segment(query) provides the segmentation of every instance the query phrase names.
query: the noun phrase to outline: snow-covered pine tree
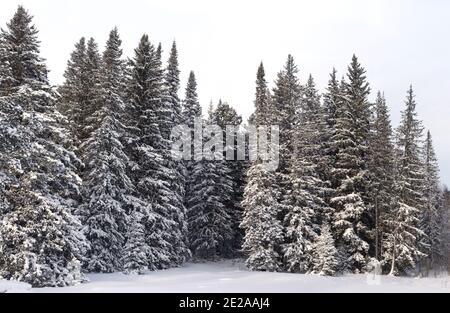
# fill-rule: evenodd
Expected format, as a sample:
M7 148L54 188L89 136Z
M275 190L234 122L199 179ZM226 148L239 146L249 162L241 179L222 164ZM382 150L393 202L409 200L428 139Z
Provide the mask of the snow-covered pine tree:
M167 108L171 113L170 118L172 121L172 127L166 131L168 131L167 137L169 137L173 126L176 126L180 124L182 120L182 108L178 93L180 88L180 74L178 56L178 52L176 43L174 40L171 50L168 62L165 73L164 85L165 91L165 104Z
M337 76L337 71L333 68L326 91L323 96L323 107L325 122L325 128L322 135L323 163L319 169L323 181L327 183L329 187L332 186L335 180L331 172L334 166L336 156L337 152L336 148L333 144L332 138L335 136L336 130L337 108L343 100L341 90ZM333 196L334 188L329 188L329 194L325 195L326 203L330 206L330 201ZM331 221L331 215L327 218Z
M367 220L368 208L365 201L368 184L366 165L367 157L367 142L369 138L370 106L367 99L370 89L366 80L365 71L354 55L347 76L349 81L341 83L343 100L336 109L336 118L335 133L332 139L332 146L336 153L335 163L331 173L334 178L334 196L331 200L331 204L334 209L333 223L332 225L338 247L341 253L346 255L346 269L356 273L364 271L369 255L369 244L367 240L370 224Z
M12 74L6 95L0 97L0 179L7 179L5 188L0 189L0 196L7 207L0 219L0 277L27 282L35 287L72 285L82 280L80 262L87 246L81 231L81 223L71 214L78 202L80 195L79 188L80 180L74 171L79 163L74 153L66 149L70 137L67 130L62 127L65 122L64 117L56 111L57 94L50 86L47 79L47 70L39 50L38 31L32 23L32 16L20 5L13 18L1 33L5 65L11 67L7 72Z
M198 100L197 88L197 84L196 80L195 73L191 71L189 76L185 94L185 98L183 102L182 119L182 123L186 125L193 130L194 126L195 118L201 118L202 114L201 107ZM193 150L192 153L193 155Z
M188 207L189 242L192 253L196 259L205 260L213 260L219 257L230 256L231 252L231 245L233 237L233 216L228 205L231 205L233 186L233 182L230 171L225 161L220 160L223 156L223 151L210 151L214 154L215 160L208 160L204 159L196 162L192 169L191 175L192 175ZM211 106L206 124L208 125L214 125L214 111ZM208 133L205 127L203 141L207 142L212 139L213 133Z
M294 152L293 141L295 137L295 128L298 123L298 114L301 110L300 105L302 94L301 86L298 79L298 69L296 64L292 55L288 55L287 61L284 67L278 74L273 91L272 104L272 111L273 117L272 121L274 125L278 125L280 130L279 147L279 166L276 174L278 183L279 190L275 192L280 196L279 202L287 203L285 197L292 189L291 177L289 172L291 157ZM282 221L286 213L284 209L279 216Z
M187 213L187 217L189 220L189 213L190 207L195 200L190 200L196 197L192 190L193 186L197 183L194 179L192 173L197 161L195 160L194 133L194 126L196 119L201 120L202 116L202 110L198 99L196 78L194 72L191 71L189 76L184 99L182 105L181 123L189 128L192 143L190 149L190 160L184 160L184 170L185 195L184 202ZM188 220L188 232L191 232L189 222ZM188 237L188 241L190 245L190 240Z
M101 60L96 42L93 38L89 39L87 43L84 37L77 42L69 60L64 75L65 81L59 90L62 97L60 106L60 110L70 121L72 135L75 143L78 155L82 158L82 153L79 149L82 143L88 138L95 127L92 125L92 117L98 109L98 91L99 75Z
M291 157L289 172L292 185L292 191L285 198L284 204L287 211L284 222L286 230L286 242L284 246L284 260L286 268L289 272L306 273L312 269L313 259L313 245L320 232L320 225L325 217L329 215L325 199L327 192L326 184L322 180L318 169L323 160L321 136L325 127L323 113L318 92L311 75L303 89L302 109L299 113L298 123L295 128L295 136L292 142L294 151Z
M421 157L422 139L423 128L421 121L417 117L415 96L411 85L407 94L406 107L402 114L401 122L396 132L396 150L395 189L396 197L391 219L386 222L391 232L385 235L383 254L383 259L390 264L390 274L392 275L405 273L409 270L416 268L418 262L426 256L423 252L424 248L419 241L424 235L420 228L420 221L421 213L425 207L424 190L424 169Z
M85 91L87 94L86 98L87 100L85 109L87 113L85 116L84 129L80 130L82 139L85 140L89 138L94 130L96 130L99 126L99 121L96 117L96 112L102 108L102 102L101 95L99 92L100 88L102 63L102 56L100 55L98 45L94 38L90 38L87 43L86 51L85 72L85 77L87 81L85 83ZM83 151L80 151L80 155L83 156Z
M335 246L335 244L329 224L324 224L321 228L321 232L319 236L313 246L313 250L312 254L313 260L312 269L312 273L324 276L331 276L335 275L338 269L338 252Z
M0 164L7 164L8 157L7 148L8 146L12 146L8 139L8 131L13 120L9 118L11 111L14 107L12 103L5 96L11 92L10 87L14 81L10 64L9 65L6 43L3 38L3 36L0 32L0 97L1 101L0 118ZM10 185L13 178L10 173L6 173L6 168L0 165L0 220L3 213L4 215L9 207L6 197L4 195L7 186Z
M301 87L297 76L298 74L298 69L296 64L292 55L288 55L287 61L283 69L279 72L275 83L276 85L273 91L273 95L272 104L276 111L276 116L274 121L280 126L280 164L279 171L282 175L287 173L288 164L293 151L293 145L292 141L295 136L294 128L297 123L298 112L300 111Z
M13 80L12 85L17 87L22 85L27 82L38 81L47 81L47 77L48 71L44 62L39 53L40 43L37 37L38 31L32 23L33 17L26 11L24 7L19 6L13 18L7 25L7 31L2 30L2 37L5 47L7 56L6 60L9 62L10 70Z
M100 108L95 112L93 119L98 126L82 145L85 167L83 186L83 195L84 201L80 211L84 228L84 232L91 245L84 266L87 271L96 272L111 272L122 270L122 251L125 241L127 223L126 212L133 204L131 194L134 189L133 183L127 173L128 157L124 150L122 138L127 136L123 118L125 106L124 98L123 73L124 67L122 57L121 42L117 28L114 28L110 33L103 56L99 89Z
M280 212L280 205L278 202L279 197L277 185L276 173L268 170L268 167L260 160L252 163L247 174L247 184L244 190L244 194L242 204L244 211L243 221L241 225L245 232L244 242L242 249L247 255L246 265L250 270L257 271L269 271L273 272L282 270L282 259L283 227L278 216ZM273 112L263 65L262 62L257 71L254 123L257 126L272 125Z
M136 140L133 145L132 151L137 167L133 174L137 191L137 195L146 205L147 217L145 215L146 241L149 246L147 258L149 270L165 269L178 264L180 258L178 254L184 245L181 228L179 224L180 217L183 213L181 208L173 206L178 202L171 188L172 182L175 178L174 171L171 167L170 156L170 143L169 138L163 138L162 129L169 126L161 121L168 121L164 117L167 113L164 103L163 79L160 56L158 52L151 43L147 35L143 35L138 46L135 50L135 55L131 63L131 78L129 87L132 96L131 100L136 120L135 127L137 131Z
M230 195L227 195L229 202L224 202L227 211L231 219L233 237L231 241L225 245L226 251L223 251L222 255L230 257L236 256L242 245L243 233L239 226L242 221L242 202L244 183L244 173L246 169L246 165L244 161L237 160L237 138L239 130L238 128L233 135L234 140L229 146L227 143L227 135L226 130L227 126L233 126L237 128L242 124L242 117L237 113L235 109L225 102L220 100L214 112L214 116L213 123L219 126L223 130L224 148L224 160L215 162L222 162L221 166L228 168L229 175L231 179L231 182L223 182L224 184L232 186L232 191ZM234 155L234 160L226 160L226 153L228 152ZM222 179L227 180L227 176Z
M179 265L186 261L190 256L190 252L187 241L188 229L185 202L184 204L185 190L185 173L186 169L184 161L177 161L172 159L170 154L168 154L166 159L170 162L169 166L173 172L171 182L171 189L174 194L172 198L173 202L172 204L178 211L174 218L181 232L180 237L173 243L174 249L174 264ZM162 135L171 142L175 141L179 138L170 138L172 128L182 124L182 106L178 94L180 87L180 73L178 59L178 52L176 42L173 42L164 78L164 100L165 110L169 113L165 116L169 119L164 123L166 130L163 126ZM168 149L167 153L170 153Z
M394 152L392 128L388 109L384 95L379 91L375 103L375 113L369 150L370 154L369 169L371 180L370 193L373 204L375 223L375 258L381 261L382 255L382 240L387 232L388 225L385 225L385 221L391 219L392 210L394 202Z
M60 87L59 91L61 95L60 111L69 119L73 138L74 136L77 147L79 141L78 137L81 136L81 130L84 124L86 115L86 97L87 95L84 87L87 82L86 71L86 41L83 36L75 45L74 51L71 53L64 76L65 80L64 84Z
M441 222L441 230L442 228L441 237L441 241L442 245L441 250L443 254L442 264L441 264L444 270L446 269L450 273L450 192L448 188L444 186L442 197L442 203L440 212Z
M424 251L427 255L426 264L424 269L427 273L432 270L437 269L437 267L441 262L443 255L441 239L442 226L441 222L442 216L439 215L442 204L442 194L439 176L439 167L433 144L431 133L432 132L428 131L426 137L423 150L423 160L425 177L424 178L424 186L425 206L421 218L421 229L425 234L426 250Z

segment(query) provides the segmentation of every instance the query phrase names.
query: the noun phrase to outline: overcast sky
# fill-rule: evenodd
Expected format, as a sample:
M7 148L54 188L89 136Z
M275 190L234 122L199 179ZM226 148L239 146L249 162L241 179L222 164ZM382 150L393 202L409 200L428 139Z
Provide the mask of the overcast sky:
M299 67L302 83L311 72L322 92L326 85L331 68L336 67L342 76L354 52L367 70L367 75L372 87L372 99L377 90L384 91L391 110L394 126L397 125L408 86L413 83L417 95L418 112L426 127L432 131L441 167L442 181L450 184L450 63L450 1L444 0L315 0L299 1L229 0L225 1L205 0L110 0L106 1L84 0L0 0L0 23L2 27L12 16L18 4L23 4L35 18L42 43L42 52L51 71L50 78L53 84L61 83L66 63L75 42L82 36L95 37L102 48L110 30L117 25L122 36L125 55L131 55L142 33L148 33L154 43L162 42L166 60L172 41L176 39L179 49L183 86L190 70L195 70L198 79L200 99L204 107L220 98L230 103L246 118L252 112L256 71L260 61L264 62L268 79L272 84L276 74L282 67L289 53L293 55Z

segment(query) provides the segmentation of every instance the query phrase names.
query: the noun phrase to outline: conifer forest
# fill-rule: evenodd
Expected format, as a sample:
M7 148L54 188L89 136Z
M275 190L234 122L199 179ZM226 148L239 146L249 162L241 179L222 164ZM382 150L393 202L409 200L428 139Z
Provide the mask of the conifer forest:
M132 54L124 56L120 28L112 28L106 43L99 43L96 38L84 37L75 42L67 63L62 84L52 85L49 80L45 56L41 54L39 31L31 12L20 5L8 21L1 21L0 48L0 279L27 283L34 287L65 287L83 283L88 273L121 273L133 275L182 267L187 263L218 262L229 259L242 259L248 271L330 276L370 273L376 267L385 275L408 277L425 276L450 269L450 192L440 178L440 171L431 133L418 114L415 88L405 81L403 108L399 125L391 123L390 102L383 92L372 89L361 56L349 55L347 72L338 72L331 67L327 89L320 92L312 75L304 82L299 75L301 64L290 54L276 77L267 77L263 62L254 71L254 112L247 121L226 101L213 102L205 113L200 103L195 72L190 72L187 86L181 86L179 57L184 49L175 42L167 48L143 33ZM278 125L277 168L269 168L267 159L249 156L253 143L246 144L244 153L238 153L238 138L249 139L248 129ZM202 133L181 158L174 157L173 144L181 138L173 135L181 124L188 139L194 138L194 129ZM211 149L206 143L219 133L225 149ZM231 127L234 131L231 135L224 132Z

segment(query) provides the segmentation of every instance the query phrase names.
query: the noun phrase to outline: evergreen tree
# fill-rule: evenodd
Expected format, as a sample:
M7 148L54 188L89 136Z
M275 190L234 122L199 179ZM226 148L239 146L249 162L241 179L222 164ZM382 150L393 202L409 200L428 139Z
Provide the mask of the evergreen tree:
M59 90L62 97L60 107L60 111L68 117L71 125L71 129L79 156L82 157L82 153L79 149L82 143L89 138L92 131L95 127L92 123L92 118L98 109L99 98L98 94L99 76L101 61L97 45L94 39L89 39L87 43L84 37L77 42L69 60L67 66L64 76L66 80Z
M190 73L185 93L185 98L183 101L181 123L189 128L190 132L191 145L190 150L190 159L184 161L185 169L184 175L185 189L185 205L187 212L189 209L189 205L190 199L193 195L191 188L195 182L192 177L193 168L195 165L195 145L194 128L196 120L201 121L202 111L198 98L197 89L197 84L194 72L190 72ZM197 146L201 146L198 142Z
M181 235L174 244L174 250L177 257L174 264L180 264L187 260L190 256L187 239L188 231L186 212L186 208L184 203L185 191L185 175L186 168L184 162L172 160L171 156L167 154L167 158L170 162L169 166L173 172L171 183L171 189L174 193L173 202L173 206L178 209L178 214L174 217L178 225ZM165 100L165 104L168 120L171 123L166 123L167 129L163 132L163 136L173 142L179 138L170 138L172 128L182 124L182 106L178 94L180 87L180 75L178 59L178 50L174 41L171 51L165 74L164 84Z
M191 193L188 204L189 243L194 257L198 259L213 259L229 255L231 247L231 242L233 238L232 219L230 208L226 205L230 205L233 185L232 177L230 175L230 171L225 162L221 161L224 153L220 150L210 151L204 151L204 153L211 152L214 156L214 160L207 160L197 161L192 168ZM214 112L211 107L207 123L211 126L214 122ZM214 134L206 132L205 128L204 138L204 142L211 140Z
M99 94L101 100L100 107L94 117L98 126L81 147L85 152L84 156L86 165L83 186L84 203L80 211L85 234L91 244L86 260L85 269L92 272L114 272L122 269L122 250L125 240L127 222L126 217L126 209L132 206L133 200L131 194L134 189L133 183L127 173L128 157L124 150L124 146L120 139L126 136L126 128L122 121L125 107L124 99L123 72L124 67L122 58L121 41L116 27L110 33L103 56Z
M367 142L369 138L370 108L367 98L370 90L365 75L365 70L354 56L347 75L349 81L341 84L343 100L336 109L336 118L335 133L332 138L332 145L336 152L335 164L331 172L334 178L334 185L335 191L334 196L331 200L331 204L334 209L333 227L339 249L346 259L345 266L349 270L357 273L365 270L366 263L369 256L369 244L367 240L370 224L367 220L368 208L365 202L368 182L366 166L367 156Z
M424 171L425 175L424 179L424 183L425 206L421 218L421 229L425 234L425 240L427 248L424 252L428 255L426 264L427 268L426 270L429 271L436 268L440 263L443 257L442 252L441 236L442 228L440 212L440 207L442 204L442 192L440 187L439 174L439 168L437 158L434 149L430 131L428 130L423 151L423 163L425 167Z
M341 89L337 77L337 71L333 68L325 94L323 96L323 109L325 121L322 139L323 163L319 170L323 181L330 187L335 183L335 178L332 174L332 170L336 161L337 147L333 145L333 138L336 134L337 109L341 104L343 100ZM333 188L329 188L329 194L325 194L326 203L330 206L330 201L333 196L334 190ZM327 218L331 220L331 217Z
M442 193L442 205L440 206L441 210L440 209L439 215L441 218L441 249L443 256L441 264L443 268L450 272L450 192L446 186Z
M86 66L85 70L86 72L85 77L87 81L85 83L85 91L87 95L86 97L87 101L84 110L86 111L85 118L84 129L81 130L81 138L85 140L89 138L94 130L99 128L98 119L96 119L96 112L102 108L102 100L99 91L99 87L101 84L101 80L102 58L99 52L98 45L94 39L90 38L87 43L86 54Z
M416 103L412 85L408 91L405 110L402 113L402 119L396 133L396 156L395 187L396 197L392 217L387 222L391 231L386 237L384 243L385 247L383 250L385 260L389 260L391 275L405 273L409 270L414 269L419 261L426 256L423 252L423 247L419 241L424 235L419 226L421 214L424 207L424 178L423 163L421 159L421 145L423 128L421 123L417 118Z
M86 41L83 36L75 45L75 48L67 64L66 70L64 74L65 80L64 84L60 87L61 100L60 111L67 116L71 123L72 132L73 136L78 138L81 133L80 129L84 125L85 119L86 109L85 105L86 99L85 100L86 95L84 86L87 82L86 71L85 73L86 63Z
M243 221L241 225L245 232L244 242L242 249L248 256L246 264L249 269L256 271L280 271L282 268L282 259L283 227L278 216L280 212L280 205L278 202L279 197L277 185L276 173L268 170L267 166L260 159L251 164L250 168L247 174L247 183L244 192L244 197L242 203L244 210ZM264 125L271 125L271 108L264 71L262 63L258 69L256 85L255 115L254 116L255 126Z
M391 214L394 201L394 194L393 190L394 186L394 148L392 140L392 129L389 114L384 95L378 92L375 104L375 115L370 143L370 155L369 170L371 177L370 195L373 202L375 221L375 257L381 261L382 252L382 239L388 231L388 226L384 222L392 218Z
M242 221L242 208L241 204L243 195L244 181L244 173L246 166L245 162L237 159L237 136L240 135L238 127L242 124L242 117L228 104L220 100L213 114L214 118L213 123L219 126L223 131L224 160L215 162L221 162L220 166L224 167L229 174L222 179L224 180L222 183L228 186L232 186L232 191L230 195L226 195L229 201L223 201L232 223L231 227L233 236L232 240L226 244L226 251L224 251L224 256L235 256L242 245L243 234L239 226ZM233 134L227 134L227 126L233 126L237 128ZM226 160L226 153L234 155L233 160ZM230 145L227 141L227 136L232 136L234 140ZM227 178L232 179L227 182Z
M176 42L173 42L172 48L170 54L167 67L165 73L165 80L164 80L166 95L166 104L169 109L171 113L170 117L173 122L173 125L179 125L182 120L182 109L181 102L179 98L178 94L180 87L180 74L178 56L178 52Z
M6 51L6 60L9 64L13 80L12 85L16 87L21 86L26 83L31 83L34 81L47 82L47 77L48 71L44 62L39 53L40 43L37 37L38 31L32 23L33 17L27 12L23 6L19 6L13 18L7 25L7 30L2 30L2 35L4 47Z
M195 205L197 196L193 190L193 187L199 182L195 181L201 176L198 168L198 175L195 179L193 174L195 166L202 161L195 160L195 154L201 154L203 151L195 151L195 145L201 146L201 142L198 142L198 138L194 138L194 131L195 121L201 121L202 111L198 98L197 89L197 84L194 72L191 71L189 76L184 99L182 105L181 123L189 128L189 136L191 141L190 152L190 156L189 160L184 160L184 170L185 196L184 201L186 209L186 214L188 221L188 243L192 252L192 240L189 236L192 232L192 227L196 227L190 223L194 220L192 217L191 205Z
M334 240L329 225L324 224L321 229L321 233L314 244L312 256L313 256L313 260L312 273L325 276L334 276L338 268L338 252L335 246Z
M300 110L301 88L297 75L298 75L298 69L293 57L289 55L286 63L282 71L279 71L276 82L276 86L273 91L273 105L276 111L276 121L280 128L280 165L279 172L282 174L287 174L288 160L293 151L293 145L292 141L295 136L294 126L299 122L296 119Z
M255 104L257 103L259 105L255 105L255 111L253 115L253 124L257 126L269 126L273 121L274 117L272 116L275 112L272 101L267 82L265 78L265 72L264 67L262 62L259 67L257 72L256 91L256 96Z
M298 117L301 109L300 105L302 94L301 86L298 80L298 69L293 57L289 55L286 63L283 69L279 72L275 83L276 85L273 91L272 110L269 114L274 116L272 122L279 126L280 131L279 146L279 166L276 174L278 183L277 185L279 189L276 193L280 196L279 202L287 202L286 195L289 194L293 187L289 172L291 157L294 152L295 127L299 124ZM286 213L287 207L280 212L280 220L283 220Z
M171 185L174 178L174 171L170 167L169 154L170 144L169 139L163 137L162 130L165 124L161 123L162 117L167 112L164 107L164 101L163 79L160 56L145 34L141 39L139 45L135 50L135 56L131 62L131 77L130 86L132 97L132 103L137 121L135 127L137 131L136 140L133 146L133 154L136 159L135 163L137 167L133 175L135 180L137 195L146 205L147 216L145 217L146 231L146 241L149 245L148 266L150 270L164 269L170 267L179 262L178 249L184 245L180 225L176 222L184 220L182 209L173 205L178 202L171 189Z
M194 72L191 72L189 76L188 83L186 89L185 98L183 102L182 121L187 126L192 129L194 128L194 123L195 119L201 117L202 113L201 107L198 100L197 88L197 84L196 79Z
M81 281L80 263L87 245L81 231L81 224L72 214L80 197L79 186L80 180L74 171L80 162L71 151L66 148L70 143L68 131L61 126L65 123L65 118L56 111L57 93L48 85L47 70L40 55L36 29L32 22L32 18L24 8L19 6L13 18L2 33L2 45L6 50L2 64L10 68L6 72L11 73L13 79L7 79L13 84L3 85L0 100L0 189L0 197L3 208L0 217L0 277L27 282L36 287L72 285Z
M323 133L323 123L324 119L319 96L311 75L304 89L304 95L298 124L295 130L296 136L293 142L294 153L291 160L290 174L292 185L292 192L286 196L285 205L287 212L285 219L287 242L284 246L284 259L288 271L304 273L310 271L313 261L313 245L320 232L320 224L329 211L326 207L324 196L327 192L325 183L321 180L318 168L322 158L321 143L321 137Z

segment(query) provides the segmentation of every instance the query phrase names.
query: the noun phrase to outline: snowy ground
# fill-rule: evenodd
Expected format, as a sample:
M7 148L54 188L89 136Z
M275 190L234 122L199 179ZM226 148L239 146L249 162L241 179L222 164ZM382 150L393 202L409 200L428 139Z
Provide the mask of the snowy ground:
M83 293L130 292L170 293L174 292L187 293L216 293L221 292L240 293L251 292L255 293L264 292L272 293L283 292L291 293L304 292L356 292L360 293L371 292L379 292L383 293L394 292L429 292L450 293L450 277L427 278L423 279L407 278L380 277L376 280L365 275L354 275L336 278L331 278L303 275L272 273L257 273L247 271L242 264L231 262L220 262L218 263L196 264L188 264L182 268L150 273L140 276L128 276L121 274L97 274L89 275L90 282L85 284L67 288L55 288L31 289L27 284L0 281L0 292L79 292Z

